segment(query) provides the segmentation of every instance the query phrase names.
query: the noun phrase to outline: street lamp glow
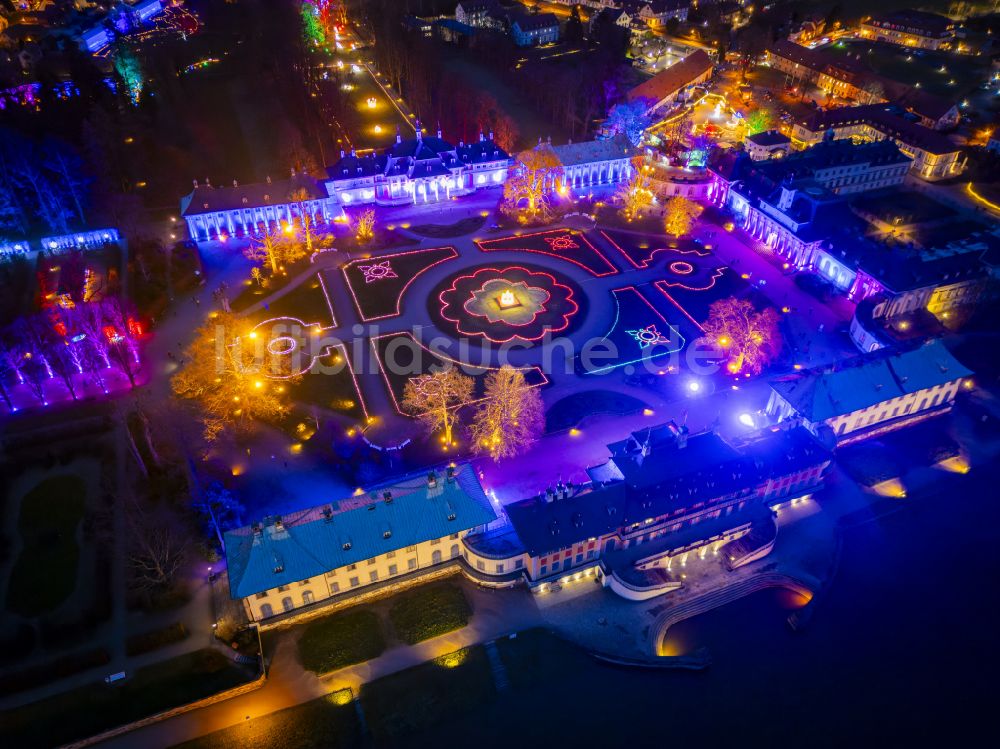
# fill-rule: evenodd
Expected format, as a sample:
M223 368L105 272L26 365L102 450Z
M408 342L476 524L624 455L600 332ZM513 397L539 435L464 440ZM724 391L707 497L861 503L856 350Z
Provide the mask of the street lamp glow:
M741 413L738 418L739 422L743 425L751 428L755 426L753 415L749 413Z
M689 391L693 393L700 392L701 386L699 382L695 380L690 380L687 385Z

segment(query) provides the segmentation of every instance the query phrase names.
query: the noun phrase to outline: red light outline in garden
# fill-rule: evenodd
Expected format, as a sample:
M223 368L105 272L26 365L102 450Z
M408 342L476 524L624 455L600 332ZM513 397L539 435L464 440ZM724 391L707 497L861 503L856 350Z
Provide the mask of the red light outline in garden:
M344 278L362 322L371 322L396 317L401 314L401 301L409 287L417 278L434 267L442 263L459 257L459 253L454 246L447 245L439 247L419 249L379 256L375 258L354 259L341 266ZM358 263L366 263L411 255L421 254L449 249L451 255L443 258L425 267L410 277L397 296L395 306L395 313L371 317L365 315L347 273L348 269Z
M635 262L630 253L622 247L603 230L599 231L606 241L628 260L633 267L640 270L644 270L649 269L655 255L661 252L674 252L682 255L687 254L693 254L697 257L705 257L711 254L708 250L700 251L694 248L685 250L678 248L664 247L658 248L649 253L643 260L641 265Z
M411 418L415 418L423 414L411 414L401 410L384 364L381 359L376 341L383 339L402 336L407 337L417 346L438 360L449 362L461 367L467 367L486 371L498 371L499 367L469 364L430 350L416 339L410 331L401 331L393 333L387 333L369 338L369 343L396 412L400 415ZM551 382L546 374L536 364L529 367L514 367L525 374L534 371L538 372L542 377L542 381L528 386L533 388L546 386ZM482 402L486 398L476 398L456 405L448 410L453 410ZM426 376L426 372L422 374L413 376Z
M546 331L555 334L563 331L569 326L571 318L579 312L579 306L573 298L573 289L567 285L560 282L548 271L532 271L522 266L507 266L502 269L493 267L479 267L472 273L468 273L454 278L450 287L440 292L438 298L440 305L439 314L443 320L454 324L459 334L467 336L481 336L493 343L502 344L517 338L527 342L535 342L545 337ZM474 279L479 273L491 271L501 274L511 270L521 270L530 276L537 275L547 276L555 287L561 287L567 290L566 302L573 305L572 311L562 313L563 325L558 328L544 328L538 336L532 337L522 336L516 332L508 338L496 339L484 332L463 330L460 321L449 317L444 314L444 310L452 305L444 300L444 296L449 293L458 291L457 284L465 278ZM518 325L504 321L505 325L512 328L524 327L533 323L540 312L536 312L532 320ZM486 282L478 289L481 291ZM461 308L465 310L465 302ZM553 296L549 292L549 299ZM474 317L483 317L478 314ZM541 311L548 309L543 307ZM492 278L487 280L496 280Z
M499 252L503 251L524 252L546 255L555 259L569 262L585 270L595 277L600 278L614 275L619 273L618 268L594 245L587 239L584 233L566 229L556 229L524 234L517 234L486 240L473 240L480 250L484 252ZM512 247L490 248L486 244L508 241L517 238L525 239L547 235L556 235L561 233L578 238L605 263L609 270L604 273L598 273L577 260L542 249L526 247Z

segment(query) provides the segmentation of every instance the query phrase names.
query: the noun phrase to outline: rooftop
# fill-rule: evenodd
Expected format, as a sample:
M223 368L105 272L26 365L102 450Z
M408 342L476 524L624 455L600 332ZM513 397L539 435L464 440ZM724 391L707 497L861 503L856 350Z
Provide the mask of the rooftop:
M959 150L958 146L943 134L919 124L899 106L891 104L873 104L851 107L844 107L815 113L796 124L812 133L818 133L837 128L860 124L866 124L886 135L933 154L949 154Z
M900 28L906 30L920 31L926 34L941 36L947 35L953 24L949 18L933 13L910 9L905 9L875 16L868 21L871 25Z
M331 570L413 545L486 525L496 517L472 467L465 463L455 469L454 480L438 475L432 485L426 472L403 477L332 504L317 506L288 516L267 518L261 523L229 531L224 535L231 593L236 599L319 575Z
M682 60L669 67L632 89L628 94L627 98L631 101L638 99L648 99L655 104L673 95L713 69L713 64L707 53L699 49L689 55Z
M958 362L940 340L935 340L913 350L874 357L858 357L832 367L820 368L778 378L771 382L771 387L807 420L816 423L861 410L904 395L969 376L972 372Z
M745 139L755 144L762 147L786 144L790 143L790 138L786 135L776 130L769 130L749 136Z
M569 143L559 146L550 146L563 166L600 162L634 157L638 152L625 135L619 133L608 139Z
M259 183L214 187L208 184L196 186L193 191L181 200L181 212L184 217L203 213L272 205L279 205L290 202L289 196L299 190L305 190L310 199L322 199L328 196L316 179L306 174L299 173L287 179Z
M671 422L636 433L608 446L613 458L608 463L587 470L592 482L584 486L562 485L544 494L507 505L506 512L525 548L532 554L543 553L605 535L623 528L719 497L749 491L769 477L785 475L829 460L829 455L804 428L769 432L737 448L710 430L690 436L685 428ZM617 470L608 470L611 463Z

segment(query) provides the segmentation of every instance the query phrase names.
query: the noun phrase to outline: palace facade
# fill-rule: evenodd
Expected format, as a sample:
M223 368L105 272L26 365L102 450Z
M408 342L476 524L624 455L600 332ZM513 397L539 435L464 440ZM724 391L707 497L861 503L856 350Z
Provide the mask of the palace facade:
M558 484L539 495L506 506L506 520L498 518L472 466L461 465L395 480L338 502L263 521L224 534L231 597L241 601L249 620L271 623L364 595L388 592L457 570L482 584L495 587L525 584L538 593L560 582L592 576L625 597L635 597L636 557L643 557L649 566L669 569L673 558L697 550L728 553L730 541L753 539L769 528L773 544L772 510L798 500L821 486L832 456L805 428L773 429L734 445L710 431L690 435L687 428L671 422L636 433L608 446L611 456L607 462L587 469L589 480L583 484ZM766 552L759 547L732 553L734 567ZM654 585L656 595L667 590Z
M855 442L888 432L951 410L957 393L972 373L953 356L939 339L912 350L858 358L827 367L800 372L777 378L771 382L772 392L765 412L777 421L789 421L800 424L816 435L830 437L840 444Z
M319 180L305 174L292 174L289 179L242 185L234 181L231 187L217 187L195 181L193 191L181 200L181 214L191 237L197 241L256 236L287 224L301 224L305 216L318 228L345 216L345 208L362 205L400 205L430 203L470 194L482 189L502 187L513 159L491 139L480 133L479 141L454 145L438 137L426 137L419 130L415 138L404 140L398 134L394 144L385 150L362 154L341 152L341 158L327 169L327 179Z
M372 488L369 492L286 516L265 518L262 522L226 532L224 537L231 597L242 601L247 617L257 622L334 599L345 593L408 576L412 578L462 556L462 538L497 518L471 465L450 466L442 476L434 471L406 477Z
M440 129L435 137L426 137L418 126L416 138L403 140L397 133L395 144L386 149L361 155L352 150L349 154L343 152L339 161L327 168L326 192L329 196L345 207L362 204L399 205L438 202L484 189L503 185L512 161L509 155L494 142L492 133L487 137L480 132L479 140L468 144L460 141L457 147L442 139Z

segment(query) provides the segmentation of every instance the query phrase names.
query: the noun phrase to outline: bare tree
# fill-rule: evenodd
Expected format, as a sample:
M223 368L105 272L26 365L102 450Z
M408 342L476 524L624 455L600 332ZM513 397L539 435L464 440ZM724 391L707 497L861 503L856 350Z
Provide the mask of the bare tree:
M175 583L186 562L189 543L186 538L176 527L176 519L162 508L157 512L150 511L134 499L126 503L126 521L129 534L129 542L127 556L133 589L148 595L167 590Z
M71 203L81 226L86 225L86 216L84 206L87 195L87 181L81 177L82 163L80 159L66 144L50 138L43 145L43 163L45 168L56 177L59 184Z

